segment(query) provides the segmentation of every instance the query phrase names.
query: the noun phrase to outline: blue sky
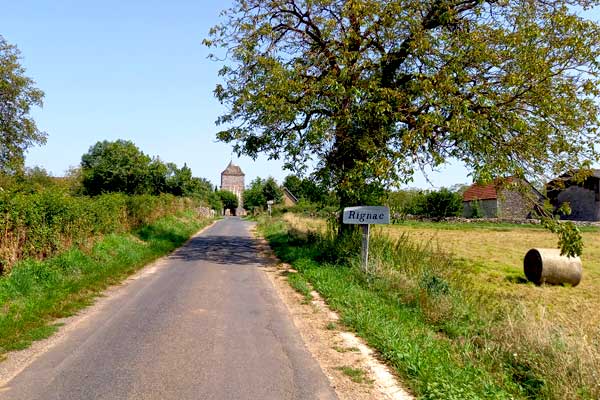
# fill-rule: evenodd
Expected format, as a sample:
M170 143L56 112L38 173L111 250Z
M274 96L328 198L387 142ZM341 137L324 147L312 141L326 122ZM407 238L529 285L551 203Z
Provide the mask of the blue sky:
M49 133L46 146L32 148L27 155L27 166L40 165L56 176L61 176L69 167L78 165L82 154L98 140L129 139L148 154L182 166L185 161L196 176L204 177L219 185L220 173L232 157L231 146L215 140L217 129L214 122L224 110L212 93L217 82L219 65L207 59L209 50L201 44L211 26L219 22L219 12L230 4L230 0L177 0L171 1L143 0L67 1L1 0L0 35L20 49L27 73L45 93L44 107L33 112L39 128ZM290 172L281 169L282 162L260 158L255 161L245 157L237 160L233 160L240 165L246 174L246 183L258 176L273 176L280 181ZM462 167L455 164L446 166L440 173L429 174L434 186L447 186L471 181ZM422 176L416 175L413 187L431 187Z

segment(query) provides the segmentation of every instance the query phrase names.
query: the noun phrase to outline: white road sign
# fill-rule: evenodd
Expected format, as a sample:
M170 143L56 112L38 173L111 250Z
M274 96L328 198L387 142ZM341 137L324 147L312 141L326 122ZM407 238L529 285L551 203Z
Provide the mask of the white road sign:
M358 206L356 207L345 207L343 213L343 224L358 224L362 225L379 224L390 224L390 212L388 207L382 206Z

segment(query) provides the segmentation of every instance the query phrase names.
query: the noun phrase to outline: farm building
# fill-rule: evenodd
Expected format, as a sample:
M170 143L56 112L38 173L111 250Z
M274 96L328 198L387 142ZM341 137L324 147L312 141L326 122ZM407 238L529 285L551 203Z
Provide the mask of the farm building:
M463 216L468 218L472 217L493 218L524 219L530 217L532 208L528 203L523 194L508 188L504 188L500 182L484 185L474 184L467 189L463 195ZM532 188L534 196L539 199L541 194ZM513 180L508 179L508 184Z
M298 201L297 197L290 191L285 187L282 188L283 194L283 202L285 206L294 206Z
M600 221L600 170L596 169L582 182L576 182L573 178L573 174L565 174L558 178L550 182L547 186L547 195L552 205L556 208L560 207L563 203L567 202L571 209L571 214L560 218L581 221Z

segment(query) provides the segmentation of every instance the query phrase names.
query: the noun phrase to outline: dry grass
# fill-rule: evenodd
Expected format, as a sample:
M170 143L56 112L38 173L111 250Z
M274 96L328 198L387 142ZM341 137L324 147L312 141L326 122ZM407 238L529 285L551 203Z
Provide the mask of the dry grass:
M306 231L312 231L321 232L325 230L327 225L324 219L305 217L295 214L290 213L285 213L283 219L293 228L303 232Z
M373 233L396 239L408 240L450 253L455 261L457 279L474 298L483 298L505 317L495 321L489 328L493 338L485 346L498 346L501 350L498 354L509 358L508 363L526 371L534 371L537 376L554 381L552 385L547 385L550 391L547 398L575 399L591 399L600 394L600 306L600 231L583 232L585 246L582 258L584 277L578 287L538 286L526 282L523 270L523 257L528 250L535 247L556 247L557 239L554 235L542 229L514 226L479 226L420 223L375 227ZM284 217L290 225L300 231L320 231L326 228L326 222L288 214ZM432 299L418 299L424 311L431 309L433 313L426 313L434 324L438 318L445 318L445 306L438 304L428 304ZM582 393L573 388L586 386L592 390L588 393ZM395 272L388 269L387 274Z
M429 224L413 224L407 225L392 225L374 228L372 233L386 235L393 239L398 239L407 234L410 240L421 243L430 243L433 248L438 248L452 255L462 268L465 274L480 288L493 291L500 296L527 303L536 308L544 305L553 314L573 315L571 319L578 327L589 322L597 331L600 318L600 231L583 233L585 246L582 261L584 269L584 276L580 284L575 288L556 286L537 287L524 282L523 257L529 249L536 247L556 247L557 239L555 235L542 229L534 229L523 227L505 228L485 228L464 226L464 229L445 229L444 224L437 228ZM286 213L285 220L293 227L301 231L323 231L326 227L326 222L321 219L314 219Z
M410 226L394 225L376 229L376 230L393 238L398 238L407 233L410 239L419 242L428 241L453 255L470 281L480 289L493 292L499 297L525 305L528 310L535 314L543 314L544 318L555 320L557 324L570 326L572 330L583 330L589 335L599 335L598 322L600 318L600 232L583 232L585 246L582 261L585 276L576 288L556 286L538 287L524 282L523 257L528 250L535 247L556 247L557 238L546 230L516 227L497 229L491 228L456 229L450 230L441 228L437 229L429 224L422 226L411 224Z
M600 388L596 387L592 394L568 393L565 388L575 388L591 382L600 382L600 232L584 232L584 253L581 258L584 269L583 279L577 287L547 286L540 287L524 282L523 257L528 250L535 247L557 247L557 238L546 230L521 227L494 229L476 228L452 229L436 228L430 224L412 224L407 226L397 225L379 228L379 232L396 239L407 233L412 240L420 242L428 241L453 255L473 289L489 293L493 298L506 307L508 318L494 329L495 341L514 354L516 365L522 352L535 352L537 357L528 356L527 368L537 371L539 375L558 381L551 387L560 388L561 393L553 393L554 398L591 398L600 392Z

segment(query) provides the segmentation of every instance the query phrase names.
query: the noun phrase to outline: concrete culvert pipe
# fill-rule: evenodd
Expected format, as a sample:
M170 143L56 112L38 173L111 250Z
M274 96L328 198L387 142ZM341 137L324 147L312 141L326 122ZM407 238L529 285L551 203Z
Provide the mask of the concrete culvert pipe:
M541 248L539 249L532 249L527 252L524 259L524 272L528 280L538 285L544 283L560 285L567 284L574 286L578 285L582 277L582 265L580 257L572 257L562 256L559 249L547 249Z

